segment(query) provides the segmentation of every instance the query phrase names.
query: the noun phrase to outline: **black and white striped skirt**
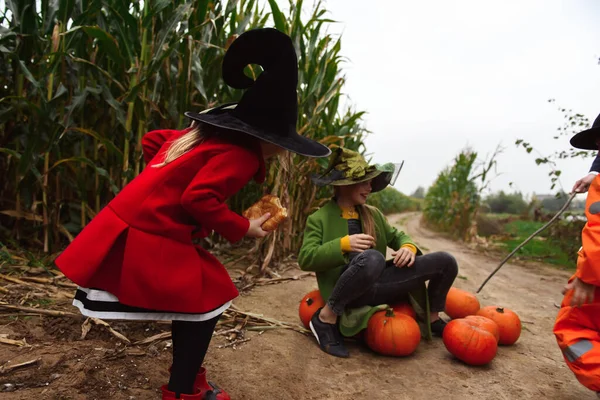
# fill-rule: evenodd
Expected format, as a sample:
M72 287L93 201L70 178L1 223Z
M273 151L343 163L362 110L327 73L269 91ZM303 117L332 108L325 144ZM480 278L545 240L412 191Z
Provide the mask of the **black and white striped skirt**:
M137 320L172 320L196 322L199 321L205 321L216 317L221 314L230 307L231 301L213 310L206 313L185 313L153 310L125 305L119 302L118 298L112 294L102 290L78 287L72 304L77 307L84 316L95 318L104 319Z

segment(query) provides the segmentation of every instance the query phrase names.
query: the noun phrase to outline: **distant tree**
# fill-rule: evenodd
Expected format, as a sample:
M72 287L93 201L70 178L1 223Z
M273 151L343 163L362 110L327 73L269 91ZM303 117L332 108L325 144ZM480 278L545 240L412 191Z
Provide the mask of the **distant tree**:
M564 191L560 191L556 196L550 196L546 197L541 200L541 207L545 210L551 212L555 212L561 209L567 201L569 197Z
M498 213L521 214L527 209L527 204L523 198L522 194L519 191L512 194L508 194L503 191L499 192L488 196L485 201L489 207L492 213Z
M425 197L425 188L421 186L419 186L411 195L411 197L415 198L422 199Z

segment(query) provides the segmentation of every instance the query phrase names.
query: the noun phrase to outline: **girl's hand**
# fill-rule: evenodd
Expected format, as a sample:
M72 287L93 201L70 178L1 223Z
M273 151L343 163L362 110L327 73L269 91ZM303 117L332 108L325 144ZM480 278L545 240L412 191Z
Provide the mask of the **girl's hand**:
M262 229L262 225L270 218L270 213L267 213L259 218L255 219L250 219L250 224L247 232L245 236L256 238L260 238L264 237L270 233Z
M576 192L580 193L584 193L588 191L589 187L592 182L596 177L596 175L592 173L591 173L576 181L576 182L573 187L571 193Z
M410 267L414 264L415 258L415 254L407 248L402 248L395 252L391 254L394 258L393 262L396 267L403 267L405 266Z
M573 290L573 295L571 301L571 306L580 306L589 302L590 303L594 300L594 296L595 286L590 284L585 283L577 278L576 277L573 281L565 286L562 292L564 295L568 290Z
M356 234L349 236L351 248L352 252L362 252L370 248L375 246L375 240L372 236L365 234Z

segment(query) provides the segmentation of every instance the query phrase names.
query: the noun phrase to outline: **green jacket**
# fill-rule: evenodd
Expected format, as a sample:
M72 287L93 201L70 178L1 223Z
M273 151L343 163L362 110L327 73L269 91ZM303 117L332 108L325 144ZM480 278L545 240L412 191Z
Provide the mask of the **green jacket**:
M304 234L302 246L299 253L298 260L301 269L307 271L315 271L320 292L323 299L328 300L344 266L348 264L348 256L341 251L341 239L348 234L348 221L342 217L342 211L335 201L331 200L318 210L308 217ZM403 244L413 244L417 249L417 255L423 254L416 244L412 242L409 236L403 232L390 225L385 216L378 210L372 208L377 238L375 249L386 256L387 246L397 251ZM341 328L342 333L346 336L352 336L365 327L369 317L376 309L369 307L362 307L359 309L347 310L341 322L348 322L350 315L355 322L347 329ZM411 302L424 321L429 325L429 309L424 284L423 287L410 293ZM360 318L355 317L357 313L361 314ZM426 338L431 335L425 334Z

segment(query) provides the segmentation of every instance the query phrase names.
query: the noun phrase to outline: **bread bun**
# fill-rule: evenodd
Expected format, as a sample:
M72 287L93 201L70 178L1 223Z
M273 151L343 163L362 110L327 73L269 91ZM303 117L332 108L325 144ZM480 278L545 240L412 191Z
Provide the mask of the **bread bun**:
M264 231L272 231L276 229L280 223L284 221L288 216L287 209L282 206L279 197L269 194L268 194L263 196L260 200L243 212L243 216L249 219L257 219L267 213L271 213L271 217L261 226Z

